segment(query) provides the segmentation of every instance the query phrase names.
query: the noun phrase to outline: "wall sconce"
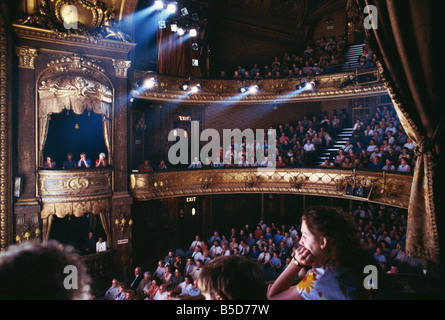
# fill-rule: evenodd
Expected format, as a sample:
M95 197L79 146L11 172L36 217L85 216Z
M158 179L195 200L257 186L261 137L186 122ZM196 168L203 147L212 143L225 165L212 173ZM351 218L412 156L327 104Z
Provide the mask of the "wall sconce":
M247 188L251 188L254 187L259 180L260 178L260 176L257 176L252 174L245 177L245 185Z
M115 220L115 223L116 227L120 229L122 233L125 229L126 229L132 226L133 222L131 218L125 218L123 214L121 214L121 216Z
M213 87L214 91L219 95L221 95L223 93L227 92L227 87L222 84L214 84Z
M24 227L22 232L21 235L16 235L15 240L18 243L24 241L24 240L27 241L31 239L38 239L40 235L40 229L33 226L32 226L30 222L28 222Z
M284 90L284 88L283 83L277 83L276 85L272 84L271 88L274 92L276 94L281 94Z
M210 188L213 184L213 178L211 177L200 177L200 178L196 180L199 181L202 189L206 189Z
M157 192L161 192L168 189L167 186L167 181L161 181L163 180L159 181L154 179L154 181L153 185Z
M304 183L306 179L307 178L302 176L298 176L296 177L292 177L289 179L289 183L292 188L300 189Z
M145 117L143 114L136 124L135 127L136 132L141 134L142 133L146 130Z

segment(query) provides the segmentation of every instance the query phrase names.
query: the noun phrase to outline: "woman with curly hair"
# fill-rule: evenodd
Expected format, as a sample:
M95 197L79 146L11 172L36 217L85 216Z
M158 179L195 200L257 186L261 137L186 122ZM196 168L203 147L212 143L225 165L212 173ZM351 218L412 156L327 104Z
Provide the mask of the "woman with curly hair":
M390 298L384 275L378 264L362 246L360 242L360 235L352 217L337 208L324 206L317 206L304 211L302 218L300 246L295 250L291 263L268 290L268 299L284 300L303 299L327 299L332 300L357 299ZM370 286L364 281L370 272L365 272L365 267L372 265L378 273L377 278L379 282L372 284L374 289L366 289ZM308 269L304 277L297 285L292 286L303 267Z

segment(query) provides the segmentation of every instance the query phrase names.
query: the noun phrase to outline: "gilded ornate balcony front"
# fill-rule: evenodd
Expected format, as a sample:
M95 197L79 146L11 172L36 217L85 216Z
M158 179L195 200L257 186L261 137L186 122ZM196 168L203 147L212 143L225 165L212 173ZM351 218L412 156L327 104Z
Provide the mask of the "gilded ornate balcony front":
M408 208L409 199L412 180L412 176L401 174L384 174L380 172L340 170L320 169L289 169L263 170L255 168L249 169L226 168L228 169L198 170L173 171L158 173L140 173L131 175L131 190L134 200L148 200L162 198L209 194L256 193L273 193L311 195L353 199L378 203L404 208ZM397 192L391 193L387 192L388 185L397 186ZM362 196L350 190L365 190ZM158 188L159 181L163 182L164 188ZM213 183L203 185L206 180Z
M80 216L87 212L98 213L102 210L109 210L113 190L112 185L112 170L103 169L99 170L95 169L87 170L39 170L38 175L38 190L42 205L42 219L54 213L57 217L62 217L68 214L72 214L76 216Z

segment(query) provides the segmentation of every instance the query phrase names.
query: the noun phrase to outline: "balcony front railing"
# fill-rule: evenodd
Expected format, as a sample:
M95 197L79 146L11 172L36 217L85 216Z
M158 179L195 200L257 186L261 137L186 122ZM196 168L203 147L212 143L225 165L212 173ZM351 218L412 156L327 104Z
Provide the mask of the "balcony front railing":
M404 208L408 208L409 199L412 181L412 176L404 174L389 174L385 172L347 170L335 169L279 169L271 170L259 168L226 168L222 169L182 170L153 173L133 173L130 177L131 192L134 199L140 201L172 197L194 196L216 194L253 193L272 193L310 195L353 199Z

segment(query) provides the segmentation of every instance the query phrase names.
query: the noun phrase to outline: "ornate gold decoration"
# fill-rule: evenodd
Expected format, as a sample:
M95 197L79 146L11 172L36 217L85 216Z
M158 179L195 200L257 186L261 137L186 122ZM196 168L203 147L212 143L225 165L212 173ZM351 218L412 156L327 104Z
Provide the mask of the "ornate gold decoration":
M121 215L116 219L115 220L115 226L120 229L121 232L129 228L133 225L133 221L131 218L125 217L125 215L121 213Z
M384 195L389 198L393 198L397 197L399 190L401 189L399 184L398 184L394 181L387 179L385 170L383 173L383 182L379 185L377 187L379 190L381 195Z
M289 178L289 182L290 186L297 189L301 189L301 188L307 179L305 176L298 175L300 176L291 177Z
M12 170L10 160L10 142L11 138L10 131L10 105L9 101L10 95L8 87L11 81L8 77L10 72L9 60L10 56L7 34L8 34L5 14L2 10L0 14L0 146L0 183L2 187L0 194L0 251L5 251L8 245L9 234L12 233L12 224L7 222L13 207L10 202L11 194L11 176Z
M204 176L206 177L201 177L197 180L201 183L201 188L203 189L207 189L211 188L214 183L213 178L214 177L210 177Z
M160 180L160 181L153 178L154 182L153 183L154 188L159 192L163 192L163 191L168 189L167 185L167 181Z
M119 78L127 78L127 72L128 70L131 66L131 61L116 59L112 59L113 65L113 66L115 69L115 76Z
M156 173L156 181L168 181L168 188L160 192L153 186L153 174L130 174L130 189L134 200L146 200L173 197L195 196L204 193L208 194L261 193L300 194L342 198L352 198L346 192L346 185L357 186L374 187L365 199L360 197L360 201L365 201L404 208L408 208L412 176L394 173L387 174L387 178L398 184L400 191L396 197L390 198L377 192L375 187L383 182L382 172L356 171L354 177L351 171L336 169L280 169L265 171L258 171L258 168L225 168L220 170L209 169L196 171L188 170ZM305 177L304 182L299 189L292 186L290 182L290 177ZM202 189L201 177L212 177L213 183L210 188ZM339 187L341 181L344 187Z
M16 53L18 56L18 64L20 68L35 69L35 60L38 54L37 53L37 49L28 47L16 47Z
M266 101L271 102L276 102L309 101L314 100L319 101L325 99L375 96L381 94L388 94L387 90L380 78L375 82L368 82L352 85L342 89L340 85L350 77L357 77L356 72L334 74L320 75L316 79L318 83L314 92L309 91L295 94L295 86L301 82L297 79L292 79L258 80L257 84L261 87L261 91L254 95L246 96L241 100L236 96L238 95L239 81L233 80L221 80L201 79L201 83L203 90L185 98L181 97L182 93L178 90L184 80L183 78L161 75L156 75L158 86L150 90L141 90L135 83L141 83L147 76L146 72L135 71L134 78L133 89L131 93L133 97L155 101L170 101L179 99L183 99L182 103L195 103L199 102L208 103L221 103L233 100L240 104L252 104ZM370 70L369 74L378 74L378 70ZM165 86L159 86L160 83Z
M245 180L245 186L248 188L253 188L260 180L261 176L254 174L249 174L244 178Z
M24 225L22 232L19 236L18 233L15 237L15 242L20 243L18 242L27 241L31 239L38 239L41 233L41 231L38 227L34 225L29 221Z
M120 31L120 25L115 20L115 15L113 8L105 9L104 3L96 0L41 0L38 6L38 13L27 17L27 18L18 20L18 23L25 26L30 26L50 30L59 38L63 39L70 38L72 35L88 37L90 42L97 43L104 39L116 40L126 42L130 40L129 36Z
M68 186L73 190L77 191L82 190L86 190L84 189L88 188L89 182L87 179L83 178L74 178L68 182Z
M53 200L60 198L59 202L69 198L82 200L88 197L98 197L102 195L111 195L112 191L112 170L40 170L38 173L38 177L39 193L43 202L54 202Z

